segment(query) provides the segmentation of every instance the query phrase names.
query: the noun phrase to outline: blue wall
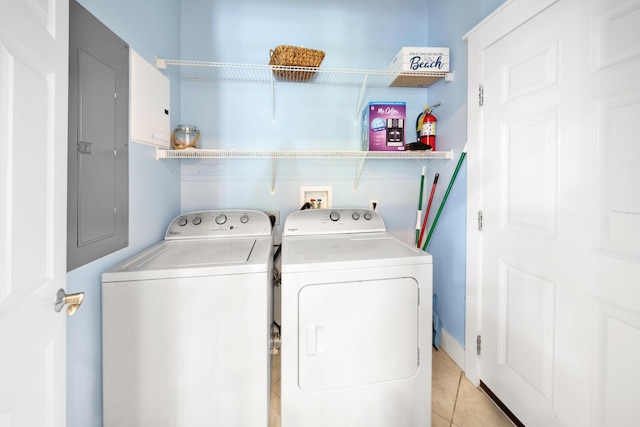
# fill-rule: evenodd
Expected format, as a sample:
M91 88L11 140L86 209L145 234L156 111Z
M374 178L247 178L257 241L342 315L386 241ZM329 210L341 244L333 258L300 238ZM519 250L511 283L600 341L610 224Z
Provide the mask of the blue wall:
M413 122L425 103L443 102L439 109L438 148L455 150L456 161L466 138L466 48L461 36L500 4L501 0L466 1L460 0L403 0L390 6L386 0L328 0L321 2L302 1L212 0L83 0L79 2L152 63L155 54L160 58L267 64L269 50L280 44L302 45L326 51L323 67L367 69L385 69L400 47L413 45L450 46L455 82L439 82L428 89L379 89L366 91L364 101L407 101L408 123ZM429 172L428 189L434 173L441 173L438 193L432 209L432 218L455 166L455 161L373 160L365 163L357 189L354 184L358 162L347 160L289 160L277 162L275 194L271 195L271 160L155 160L155 148L134 143L130 145L130 247L68 273L68 292L85 291L85 304L67 323L67 425L71 427L102 426L102 407L100 275L103 271L160 240L169 221L181 212L199 209L250 208L281 211L282 222L289 213L299 209L299 186L332 185L334 206L368 206L370 199L377 199L388 229L404 241L413 242L421 169L426 164ZM272 121L271 86L257 84L180 82L180 68L170 66L165 72L171 77L171 124L186 123L197 125L202 130L201 147L267 150L359 150L360 126L353 123L360 89L321 87L301 84L277 85L275 99L275 125ZM435 260L435 288L440 297L439 310L448 331L463 345L464 341L464 316L466 176L464 167L453 189L429 249ZM276 226L276 241L282 229ZM398 24L389 28L389 19Z
M329 0L321 2L240 0L234 1L182 0L182 54L184 59L255 64L268 64L270 50L283 43L324 50L327 54L321 66L329 68L386 69L400 47L427 44L426 3L422 0L408 0L394 3L391 11L387 0ZM369 207L369 200L376 199L388 229L407 242L413 241L422 161L371 160L365 163L359 185L353 190L358 162L343 160L296 160L278 161L276 168L275 194L271 194L271 160L182 161L182 209L187 210L206 208L249 208L279 210L283 220L290 213L300 208L300 186L329 185L333 190L333 207ZM355 120L360 88L317 86L307 84L275 84L275 125L272 121L271 85L257 84L184 82L182 86L182 120L200 127L202 148L274 150L359 150L361 126ZM363 101L403 101L407 103L407 123L413 123L427 100L427 89L370 89L365 92ZM276 242L282 226L276 228ZM409 138L415 138L415 132L409 131ZM397 26L387 25L391 19Z
M463 35L501 4L503 0L466 1L412 0L394 3L392 16L383 16L402 24L402 30L395 30L380 24L381 13L389 5L385 0L348 2L329 0L320 5L294 1L260 2L245 0L212 3L207 0L183 0L182 27L182 53L184 59L224 62L267 63L269 50L279 44L301 45L326 51L323 67L367 69L385 69L401 46L446 46L451 48L451 69L456 72L454 82L439 81L428 89L368 89L364 101L407 101L407 121L412 124L424 104L443 103L438 109L438 150L454 150L455 161L432 160L427 162L427 195L436 172L441 174L430 216L429 230L466 140L467 53ZM278 161L274 195L270 194L272 168L270 161L207 161L182 162L182 206L184 210L246 207L281 211L281 218L300 207L299 186L331 185L334 192L333 206L368 206L369 200L376 199L389 230L404 241L413 241L421 168L426 162L375 160L365 164L360 182L354 193L353 184L357 163L340 160L316 161ZM274 125L271 121L271 87L267 85L218 84L185 82L182 87L182 120L196 125L202 130L202 148L278 150L357 150L360 129L353 121L359 90L305 85L276 85ZM434 255L434 288L439 297L437 309L445 328L463 347L465 322L466 168L464 164L455 182L428 249Z
M461 39L467 32L504 2L504 0L480 0L471 2L466 0L427 0L427 22L429 46L448 46L451 50L451 69L455 71L454 81L449 83L439 82L429 87L429 98L432 103L443 103L434 111L439 119L437 126L437 149L454 149L455 160L430 169L430 175L426 181L431 184L435 173L440 174L429 222L429 229L449 184L458 160L467 138L467 43ZM428 250L434 257L434 293L438 295L438 302L436 308L444 327L463 348L465 341L466 247L466 162L464 162L457 176L437 224Z
M129 189L130 193L129 234L129 247L67 273L67 292L85 292L85 300L80 310L67 320L67 427L93 427L102 425L101 282L102 272L163 238L165 229L170 220L180 212L180 167L173 163L155 161L155 148L137 143L129 143ZM114 0L79 0L81 4L147 60L153 63L154 55L179 57L180 20L180 4L173 0L148 0L144 1ZM171 125L179 122L180 85L178 78L172 77Z

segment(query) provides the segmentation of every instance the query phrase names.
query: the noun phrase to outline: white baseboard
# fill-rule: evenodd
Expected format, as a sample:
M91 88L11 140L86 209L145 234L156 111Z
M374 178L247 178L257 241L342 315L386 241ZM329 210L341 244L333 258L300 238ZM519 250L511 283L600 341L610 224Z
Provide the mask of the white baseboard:
M441 337L440 346L452 359L464 372L465 351L462 345L458 343L456 339L451 336L446 330L447 329L442 328L441 333Z

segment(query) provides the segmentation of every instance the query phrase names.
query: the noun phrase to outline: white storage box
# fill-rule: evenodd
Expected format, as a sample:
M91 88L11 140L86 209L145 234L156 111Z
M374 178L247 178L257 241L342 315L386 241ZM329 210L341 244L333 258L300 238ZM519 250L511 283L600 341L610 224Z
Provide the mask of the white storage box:
M449 48L441 47L402 47L389 66L389 71L409 72L413 71L432 72L449 72L449 65L450 61Z

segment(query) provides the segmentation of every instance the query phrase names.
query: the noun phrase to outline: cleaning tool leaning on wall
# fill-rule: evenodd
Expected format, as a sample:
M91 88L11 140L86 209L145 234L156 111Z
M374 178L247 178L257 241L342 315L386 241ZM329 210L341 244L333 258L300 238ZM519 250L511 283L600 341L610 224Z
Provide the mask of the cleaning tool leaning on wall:
M438 221L446 202L449 195L451 189L455 181L461 166L466 156L467 148L466 143L461 154L448 187L445 193L438 210L426 240L422 248L422 250L426 251Z

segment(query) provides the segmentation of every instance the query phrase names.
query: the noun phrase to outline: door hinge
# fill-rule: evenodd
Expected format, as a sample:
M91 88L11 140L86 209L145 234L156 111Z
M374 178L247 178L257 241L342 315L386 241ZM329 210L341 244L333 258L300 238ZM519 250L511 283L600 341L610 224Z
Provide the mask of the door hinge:
M479 210L477 215L478 227L478 231L482 231L483 227L483 214L481 210Z
M92 148L93 144L92 143L84 142L78 142L77 145L77 150L79 154L86 154L91 155L92 153Z
M420 304L420 288L418 288L417 291L417 303L419 307Z
M479 85L479 104L477 104L481 107L483 106L484 98L484 93L483 86L481 85Z
M417 364L419 367L420 363L420 348L417 348Z
M477 355L481 355L481 335L478 335L477 338L476 342L477 346Z

